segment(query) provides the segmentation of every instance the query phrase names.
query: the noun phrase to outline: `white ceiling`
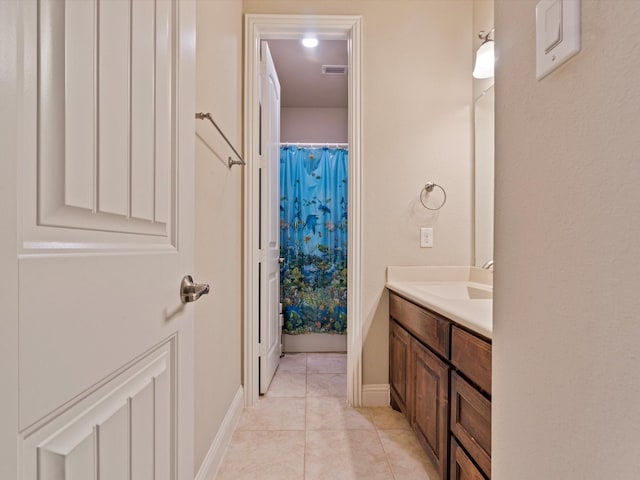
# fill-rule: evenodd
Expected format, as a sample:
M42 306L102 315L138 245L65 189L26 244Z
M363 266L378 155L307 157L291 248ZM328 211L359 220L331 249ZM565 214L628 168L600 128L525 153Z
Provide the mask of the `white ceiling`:
M281 107L334 107L347 108L348 92L347 75L325 75L321 73L322 65L348 65L347 40L321 40L316 48L305 48L299 40L268 40L269 46L281 86L282 96Z

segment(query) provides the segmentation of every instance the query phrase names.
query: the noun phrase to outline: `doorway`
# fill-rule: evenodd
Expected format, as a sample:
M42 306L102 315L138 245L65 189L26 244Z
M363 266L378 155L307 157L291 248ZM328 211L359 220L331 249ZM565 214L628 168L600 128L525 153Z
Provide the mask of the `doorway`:
M347 353L348 147L348 40L318 40L310 35L303 40L266 40L281 87L279 154L279 196L280 294L282 333L282 350L283 354L328 352Z
M249 163L245 172L244 198L245 202L244 323L244 375L245 405L252 408L258 397L260 355L264 354L260 341L260 272L263 253L260 248L260 227L259 223L260 201L260 126L261 116L260 93L260 48L262 40L299 40L311 32L320 40L346 40L348 45L348 142L349 148L348 171L348 252L347 321L349 333L347 347L347 398L350 405L361 406L362 301L361 274L361 203L361 17L353 16L263 15L246 15L245 22L245 150Z

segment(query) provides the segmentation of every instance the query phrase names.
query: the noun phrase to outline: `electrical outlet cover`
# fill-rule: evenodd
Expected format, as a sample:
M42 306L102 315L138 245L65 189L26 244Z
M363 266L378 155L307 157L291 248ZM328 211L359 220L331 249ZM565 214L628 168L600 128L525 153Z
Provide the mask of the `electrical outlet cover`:
M433 228L423 227L420 230L420 244L421 248L433 248Z
M540 0L536 7L536 76L539 81L579 52L581 48L581 25L580 0Z

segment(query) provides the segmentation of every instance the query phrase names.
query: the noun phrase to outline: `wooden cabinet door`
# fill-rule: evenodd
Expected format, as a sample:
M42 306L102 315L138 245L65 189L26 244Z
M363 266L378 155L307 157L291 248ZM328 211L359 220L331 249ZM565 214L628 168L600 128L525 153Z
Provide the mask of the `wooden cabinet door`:
M410 380L410 398L411 424L421 442L438 466L441 478L446 478L447 468L448 412L448 389L449 385L448 366L416 340L412 339L411 345Z
M411 338L407 331L402 328L394 321L390 321L390 331L389 335L390 349L390 363L389 369L391 397L391 404L393 408L399 409L407 415L410 415L407 404L408 394L408 384L409 374L408 369L410 358L410 352Z
M452 433L486 475L490 477L491 471L491 402L456 373L451 372L451 411L450 428Z
M486 480L478 468L473 463L463 450L457 443L453 437L451 439L451 459L450 480Z

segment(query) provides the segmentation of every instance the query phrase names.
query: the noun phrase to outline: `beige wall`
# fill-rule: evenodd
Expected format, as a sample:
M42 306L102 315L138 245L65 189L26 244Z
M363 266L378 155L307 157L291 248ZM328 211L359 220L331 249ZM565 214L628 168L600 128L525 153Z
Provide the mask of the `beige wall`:
M281 108L281 142L320 143L346 143L348 139L348 108L289 108Z
M363 266L364 310L366 327L363 364L364 384L388 384L388 298L384 288L386 265L468 265L471 260L471 168L470 111L472 91L471 75L472 9L470 0L449 1L381 0L244 0L244 12L253 13L354 14L363 16ZM426 181L434 181L446 187L448 198L446 207L431 216L419 203L419 193ZM434 249L419 249L419 229L422 225L434 227Z
M229 170L226 165L227 157L233 154L210 123L198 120L196 124L196 190L195 281L211 283L212 292L195 304L195 467L197 471L241 383L241 350L242 208L242 168L237 166ZM196 110L209 112L237 149L242 150L242 20L240 0L199 0L197 4Z
M496 0L495 16L499 51L496 98L496 252L494 314L493 452L492 476L497 480L560 479L640 479L639 431L640 419L640 319L640 250L639 135L640 89L640 2L582 0L582 50L578 55L540 82L535 79L535 1Z

